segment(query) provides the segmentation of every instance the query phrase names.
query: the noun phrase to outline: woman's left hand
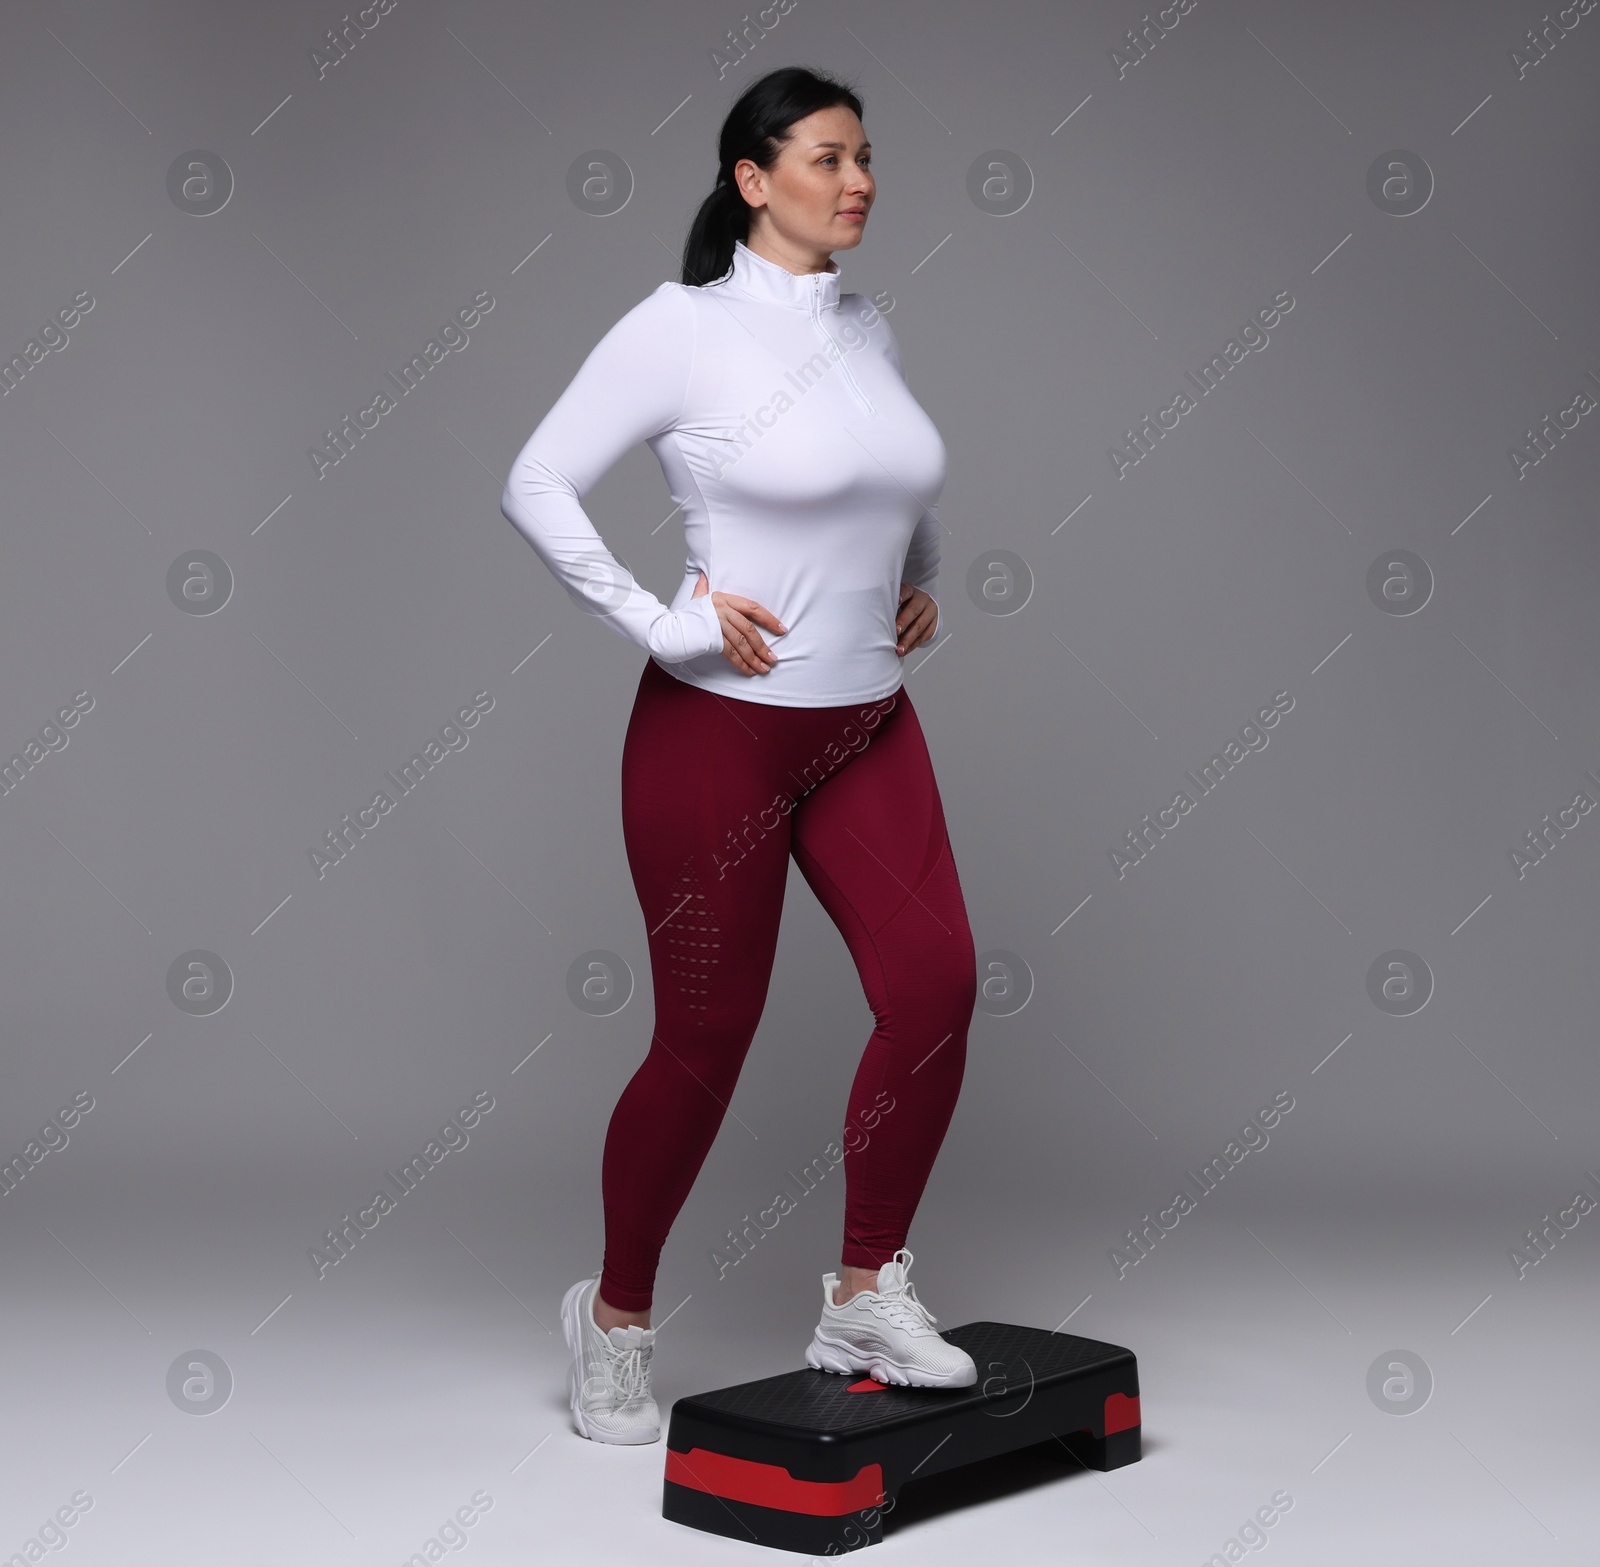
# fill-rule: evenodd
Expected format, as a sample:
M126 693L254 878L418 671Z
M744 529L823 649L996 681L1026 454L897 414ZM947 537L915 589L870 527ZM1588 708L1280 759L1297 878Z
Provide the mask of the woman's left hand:
M935 601L923 590L902 582L896 620L897 654L902 657L921 644L932 639L936 631L939 611Z

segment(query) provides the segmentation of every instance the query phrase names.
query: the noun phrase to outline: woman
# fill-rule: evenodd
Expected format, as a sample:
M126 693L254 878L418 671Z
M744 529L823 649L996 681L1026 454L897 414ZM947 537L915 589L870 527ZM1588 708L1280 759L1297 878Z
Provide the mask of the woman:
M591 1440L631 1444L659 1439L659 1413L649 1387L653 1287L660 1251L720 1126L767 996L790 853L847 942L877 1020L848 1097L843 1275L825 1274L821 1318L805 1358L814 1368L908 1385L955 1388L976 1382L972 1358L941 1338L907 1278L906 1233L958 1098L976 982L972 940L930 761L899 661L937 633L938 497L947 469L943 441L904 383L894 334L869 299L841 292L832 250L857 246L876 192L858 96L831 77L789 66L757 80L733 106L719 136L719 181L692 224L680 283L664 282L606 333L524 447L504 486L502 511L579 602L649 654L626 733L621 773L624 840L648 935L657 1022L647 1056L615 1105L601 1161L606 1240L601 1273L571 1286L562 1304L575 1428ZM669 608L642 587L606 548L579 503L600 476L640 439L652 446L684 515L688 563Z

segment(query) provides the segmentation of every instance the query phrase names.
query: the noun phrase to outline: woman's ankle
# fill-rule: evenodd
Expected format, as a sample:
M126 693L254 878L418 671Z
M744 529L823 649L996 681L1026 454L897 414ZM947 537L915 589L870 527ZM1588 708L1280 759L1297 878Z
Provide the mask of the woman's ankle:
M857 1293L876 1288L878 1270L871 1268L862 1268L840 1263L840 1282L834 1294L834 1305L843 1305Z
M593 1315L596 1323L604 1333L614 1326L625 1328L635 1324L647 1330L650 1326L650 1307L640 1311L623 1310L612 1306L606 1302L597 1289L594 1300Z

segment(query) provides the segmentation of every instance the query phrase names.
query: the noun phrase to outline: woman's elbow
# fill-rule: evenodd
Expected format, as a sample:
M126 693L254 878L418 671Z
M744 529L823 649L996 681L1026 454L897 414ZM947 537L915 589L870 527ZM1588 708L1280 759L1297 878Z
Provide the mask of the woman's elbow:
M523 457L519 459L505 479L499 505L507 519L524 531L535 515L535 508L542 497L553 497L576 503L581 500L577 486L571 478L537 459Z

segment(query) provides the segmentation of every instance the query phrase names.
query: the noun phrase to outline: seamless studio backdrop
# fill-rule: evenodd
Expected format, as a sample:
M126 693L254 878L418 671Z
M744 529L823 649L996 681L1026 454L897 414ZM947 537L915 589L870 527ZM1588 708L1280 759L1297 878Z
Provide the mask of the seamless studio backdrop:
M1266 1547L1283 1562L1584 1561L1595 1535L1596 1019L1600 341L1593 290L1600 13L1474 4L991 5L550 5L396 3L342 15L299 0L265 9L170 3L13 9L2 23L0 449L7 477L0 734L6 1049L0 1127L5 1320L0 1558L70 1545L75 1563L379 1563L467 1548L473 1561L735 1561L754 1550L660 1520L661 1447L599 1450L569 1430L557 1303L600 1263L599 1155L608 1115L650 1039L649 963L619 832L618 759L643 655L573 604L497 509L508 464L598 338L677 267L728 104L757 74L789 61L840 73L863 93L880 196L842 287L887 300L911 386L947 441L940 640L908 660L976 935L982 985L962 1099L909 1240L942 1327L994 1318L1128 1344L1141 1357L1146 1458L1105 1476L1067 1464L957 1509L907 1505L880 1551L934 1561L1193 1563ZM667 1247L657 1291L659 1401L798 1366L839 1241L843 1103L872 1022L842 941L794 874L767 1011L717 1142ZM682 568L681 533L655 459L637 448L585 500L610 547L663 596Z

